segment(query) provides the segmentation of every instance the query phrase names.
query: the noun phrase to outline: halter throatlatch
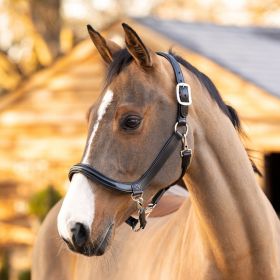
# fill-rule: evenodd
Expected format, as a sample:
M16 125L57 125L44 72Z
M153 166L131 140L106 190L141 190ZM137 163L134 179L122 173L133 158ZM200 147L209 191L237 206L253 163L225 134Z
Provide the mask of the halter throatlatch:
M167 59L170 63L174 71L176 82L176 94L178 110L177 111L177 120L175 124L174 131L172 135L168 139L146 172L137 180L133 182L125 183L111 179L89 165L81 163L74 165L69 172L69 178L70 182L75 173L81 173L91 180L99 182L103 186L107 188L126 193L131 194L132 199L136 204L138 212L138 219L131 216L125 222L130 225L135 232L145 228L147 222L146 219L150 214L157 204L162 196L168 189L172 185L176 184L184 175L191 161L192 150L189 148L187 143L188 127L187 123L188 107L192 103L191 94L191 89L189 85L185 83L183 74L179 64L175 58L171 54L159 52L157 54ZM180 177L175 182L159 191L152 199L146 207L143 198L143 191L147 188L173 152L175 152L181 141L182 148L180 152L180 156L182 159L182 171Z

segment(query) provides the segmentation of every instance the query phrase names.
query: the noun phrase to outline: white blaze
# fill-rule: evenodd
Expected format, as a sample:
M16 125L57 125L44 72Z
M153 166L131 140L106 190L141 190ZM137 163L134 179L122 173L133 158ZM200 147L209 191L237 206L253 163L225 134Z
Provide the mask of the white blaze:
M97 113L97 119L95 123L89 139L87 145L87 149L85 153L84 157L82 161L84 163L89 163L89 159L90 149L94 138L98 129L100 121L101 121L103 117L106 112L107 108L110 104L113 98L113 91L109 89L108 89L104 95Z
M70 230L71 224L78 223L82 223L90 229L94 219L95 207L95 199L93 191L91 187L88 179L81 173L73 174L73 177L57 218L57 223L58 231L61 236L66 239L71 240L71 232ZM110 104L113 98L113 93L109 88L105 94L98 109L97 115L97 119L94 125L89 139L87 145L87 149L84 157L82 161L84 163L89 163L89 159L90 149L99 126L99 124L106 112L107 108Z
M71 240L70 232L70 228L71 223L75 223L79 222L90 228L94 217L95 206L94 195L91 189L90 184L87 178L83 174L77 173L73 177L66 195L57 218L58 231L61 237Z

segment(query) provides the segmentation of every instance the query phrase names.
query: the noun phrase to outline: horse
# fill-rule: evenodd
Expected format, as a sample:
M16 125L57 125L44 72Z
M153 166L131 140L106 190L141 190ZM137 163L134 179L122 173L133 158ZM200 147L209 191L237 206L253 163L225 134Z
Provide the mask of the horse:
M106 279L175 279L236 279L240 280L261 279L280 279L280 224L276 213L257 182L251 162L239 135L240 123L237 113L233 108L225 104L213 82L204 74L184 59L173 53L157 53L147 47L136 31L124 22L125 49L105 38L90 26L88 26L89 35L105 63L107 70L104 86L97 102L90 109L88 115L88 136L81 163L72 168L70 174L71 182L65 198L52 209L41 226L33 253L32 280ZM155 195L163 192L182 177L190 195L174 204L172 199L167 200L174 210L146 218L157 204L149 202ZM133 232L127 224L132 215L132 222ZM186 81L178 85L178 76ZM185 159L188 163L182 168ZM120 182L139 182L131 184ZM139 191L139 185L145 186Z

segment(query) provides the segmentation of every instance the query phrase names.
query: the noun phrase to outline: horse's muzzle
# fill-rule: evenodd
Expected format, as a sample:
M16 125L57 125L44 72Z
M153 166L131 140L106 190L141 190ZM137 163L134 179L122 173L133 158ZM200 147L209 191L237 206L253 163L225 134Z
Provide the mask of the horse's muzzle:
M71 251L82 254L86 256L100 256L104 254L110 242L111 236L112 238L113 228L114 224L110 224L103 234L102 234L97 238L95 242L92 242L90 236L90 232L83 224L77 223L71 228L72 235L72 239L70 243L68 240L63 239Z

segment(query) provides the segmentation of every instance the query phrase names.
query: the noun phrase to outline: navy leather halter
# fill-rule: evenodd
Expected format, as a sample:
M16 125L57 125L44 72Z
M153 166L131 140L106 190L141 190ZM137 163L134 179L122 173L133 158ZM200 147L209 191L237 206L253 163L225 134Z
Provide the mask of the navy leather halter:
M187 139L188 128L187 124L188 106L192 104L191 95L191 90L189 85L185 83L183 74L179 64L175 58L171 54L159 52L157 54L167 59L170 63L174 71L176 82L176 94L178 110L177 111L177 122L176 120L174 131L162 148L155 159L145 173L133 182L120 182L112 179L103 174L99 171L87 164L79 163L72 167L69 172L69 180L71 180L74 174L81 173L91 180L98 182L103 186L107 188L125 193L131 194L132 198L137 204L139 219L129 217L127 221L134 231L139 221L140 227L136 230L144 229L146 222L146 218L151 212L167 189L181 179L190 163L192 152L187 145ZM157 174L171 155L178 147L178 145L182 145L182 149L180 154L178 154L182 159L182 171L180 177L174 181L174 183L165 187L157 193L147 207L144 206L142 195L144 191L151 183L153 179Z

